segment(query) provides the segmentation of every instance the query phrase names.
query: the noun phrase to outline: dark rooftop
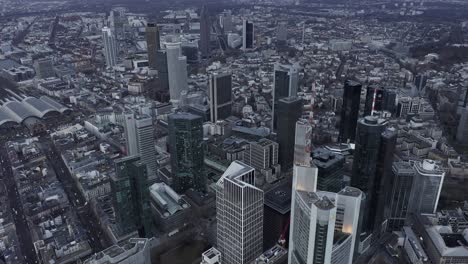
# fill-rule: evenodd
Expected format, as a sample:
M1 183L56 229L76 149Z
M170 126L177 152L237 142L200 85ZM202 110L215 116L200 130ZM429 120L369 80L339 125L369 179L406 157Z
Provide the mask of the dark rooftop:
M291 198L292 192L291 185L287 182L285 182L272 189L265 194L265 205L282 214L285 214L289 212L291 208Z

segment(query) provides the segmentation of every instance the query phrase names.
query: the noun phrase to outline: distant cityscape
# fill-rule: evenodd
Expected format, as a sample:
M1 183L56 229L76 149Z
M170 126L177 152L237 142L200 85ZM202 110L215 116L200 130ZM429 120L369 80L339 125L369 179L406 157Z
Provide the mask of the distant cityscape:
M0 264L404 264L468 264L468 1L460 0L329 0L181 0L177 1L149 0L76 1L0 0Z

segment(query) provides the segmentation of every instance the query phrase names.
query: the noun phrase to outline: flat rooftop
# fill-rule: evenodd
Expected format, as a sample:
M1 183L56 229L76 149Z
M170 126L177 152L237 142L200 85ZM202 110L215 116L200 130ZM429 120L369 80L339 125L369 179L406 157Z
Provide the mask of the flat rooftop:
M291 209L291 200L292 190L291 185L287 182L285 182L280 185L277 186L266 193L265 194L265 204L269 207L282 214L284 214L288 213Z

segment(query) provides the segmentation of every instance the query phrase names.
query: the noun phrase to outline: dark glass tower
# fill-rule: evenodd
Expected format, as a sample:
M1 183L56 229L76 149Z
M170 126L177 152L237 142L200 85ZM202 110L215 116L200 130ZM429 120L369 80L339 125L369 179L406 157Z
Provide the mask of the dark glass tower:
M146 164L142 162L138 156L128 156L115 161L116 175L111 177L111 187L113 198L113 202L116 219L121 229L125 234L134 230L138 230L141 236L151 236L151 214L149 200L149 189L147 170Z
M160 44L160 35L158 26L154 23L148 23L145 32L146 30L146 38L147 46L148 60L150 68L155 69L157 69L157 51L161 49Z
M293 66L289 65L283 65L278 63L274 65L274 73L273 106L272 114L273 122L273 128L277 130L277 112L278 102L280 99L292 96L297 96L299 76L297 68Z
M393 161L393 152L395 147L396 135L394 131L386 131L386 120L368 116L359 120L358 124L352 174L351 185L362 190L366 197L364 209L361 213L360 228L361 234L369 235L376 230L380 230L379 226L375 226L377 221L379 225L382 217L377 214L384 214L378 207L383 205L385 197L383 192L384 184L386 184L389 173L391 173L391 165Z
M177 113L169 116L169 139L174 190L180 193L184 192L190 188L193 188L198 191L205 191L206 179L204 171L204 149L203 136L202 117L188 113Z
M203 57L208 57L210 53L210 18L208 12L207 7L204 5L201 10L200 17L200 50Z
M337 193L343 189L343 169L345 161L345 157L343 155L335 153L325 148L317 148L312 151L312 161L318 169L317 184L317 190L324 191L333 192Z
M215 122L219 120L225 119L231 115L232 111L232 77L231 73L215 73L210 76L209 84L210 106L210 116L211 122Z
M242 46L244 50L249 49L253 49L254 47L254 24L251 22L247 20L243 20L243 46Z
M392 175L387 191L385 210L385 217L388 221L387 226L387 231L399 231L404 226L409 210L410 198L416 173L413 166L409 163L405 162L395 162L392 167Z
M277 140L279 144L279 162L282 169L286 170L292 167L294 158L295 136L295 132L296 122L301 118L302 114L302 102L300 98L294 97L287 97L278 101L278 106L277 113L278 111L277 128Z
M356 130L357 122L359 114L360 101L360 97L362 85L354 81L347 80L344 85L343 104L342 108L340 125L339 132L339 142L345 142L349 141L354 142L356 134Z
M167 59L167 55L165 50L158 50L156 54L156 69L158 72L158 76L159 86L160 90L165 91L169 91L169 83L168 70Z

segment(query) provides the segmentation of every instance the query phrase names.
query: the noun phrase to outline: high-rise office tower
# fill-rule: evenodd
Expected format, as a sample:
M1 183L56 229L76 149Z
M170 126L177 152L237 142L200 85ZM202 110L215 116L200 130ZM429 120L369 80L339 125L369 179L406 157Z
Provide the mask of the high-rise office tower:
M345 157L341 154L335 153L325 148L318 148L313 150L311 154L312 157L312 161L318 169L318 175L317 186L318 190L326 191L331 192L339 192L343 187L343 173L345 161Z
M162 91L170 91L169 86L169 77L168 68L167 55L166 50L158 50L156 54L156 69L158 73L158 80L160 87Z
M255 169L239 161L233 161L216 184L217 233L217 248L221 253L222 259L222 263L229 264L246 264L250 263L263 252L263 218L264 196L263 191L255 186Z
M117 63L117 50L115 37L111 29L105 26L102 30L103 50L106 62L106 64L107 68L111 68L115 66Z
M52 59L48 58L43 58L35 61L34 66L36 72L36 76L41 79L49 78L50 77L54 77L55 75Z
M341 116L339 132L339 142L347 142L349 141L354 142L356 134L356 130L357 122L359 114L360 100L361 91L362 85L354 81L348 80L344 84L343 104L341 112Z
M272 107L273 127L275 130L277 127L277 113L278 101L284 98L292 96L297 96L298 88L299 75L297 67L292 65L285 65L277 63L274 66L274 72L273 95L273 103Z
M359 222L360 212L362 197L362 193L359 189L348 186L338 192L337 211L335 223L335 237L342 238L335 241L332 253L332 263L337 264L352 264L355 250L356 241L359 240L358 226Z
M200 50L203 57L208 57L210 54L210 41L211 23L209 14L206 5L203 5L200 15Z
M125 134L127 150L127 155L137 155L141 157L141 161L147 165L148 176L150 182L156 181L157 165L157 161L154 136L154 130L152 120L152 118L148 116L140 116L136 117L132 114L125 114Z
M376 231L380 231L380 221L382 218L383 210L379 210L378 206L383 205L384 198L383 184L388 182L389 173L393 159L393 152L396 140L396 136L394 131L386 130L387 121L369 116L359 120L358 124L351 182L351 186L358 188L364 192L365 196L365 202L360 221L361 241L368 243L372 233ZM362 248L367 248L367 245Z
M387 220L387 231L399 231L404 225L409 211L410 197L413 190L413 184L416 173L413 166L408 162L399 161L401 162L394 162L392 168L392 175L390 183L387 190L388 193L386 198L385 213L385 217Z
M170 98L173 103L179 103L181 96L181 92L188 89L187 74L187 66L186 57L181 55L181 43L167 43L166 46L167 63L169 83Z
M110 12L109 20L110 22L111 29L115 34L116 41L117 40L122 40L126 37L124 35L125 33L124 26L128 21L126 15L127 9L123 7L114 7Z
M373 206L369 209L375 212L375 223L374 234L379 235L386 230L385 223L384 212L387 199L388 189L391 185L392 171L392 167L397 140L397 131L393 128L387 128L381 135L380 140L380 144L376 168L376 177L375 177L373 194L371 197L377 198L369 204Z
M287 97L280 100L279 99L277 113L278 111L278 118L277 122L278 126L277 133L277 141L279 144L279 157L281 168L284 170L290 169L293 165L294 156L295 134L296 122L301 118L302 114L302 99L295 97Z
M365 101L364 116L371 116L373 115L375 111L381 111L383 110L384 90L384 89L375 85L369 85L367 88L366 97Z
M253 49L254 47L254 23L249 21L245 19L243 21L243 42L242 49L244 50Z
M184 192L190 188L193 188L198 191L205 191L206 179L204 171L204 151L202 119L200 116L188 113L178 113L169 115L169 138L172 170L174 190L180 193Z
M149 67L153 69L157 69L157 61L158 57L157 54L160 49L161 49L160 42L160 34L159 29L157 24L153 23L148 23L145 32L146 30L146 36L147 48Z
M232 13L230 10L226 10L221 14L220 19L220 25L222 26L224 33L227 33L232 31Z
M311 147L312 126L307 120L301 119L296 122L295 136L294 155L294 164L302 165L306 165L306 166L310 165L311 159L311 151L312 145Z
M286 44L287 40L287 23L285 22L281 22L283 23L279 23L277 27L277 40L278 44L282 45Z
M129 156L115 160L116 174L111 177L111 185L114 210L117 222L123 234L137 230L142 236L146 236L150 235L151 221L149 199L149 187L147 175L147 166L142 162L138 156Z
M456 141L461 144L466 145L468 145L468 107L466 107L462 109L461 116L458 124L456 137Z
M416 90L417 91L412 91L412 96L418 96L422 95L426 86L428 78L427 75L423 74L417 74L414 79L414 83Z
M410 211L419 214L435 214L436 212L445 175L445 171L436 164L434 160L427 160L414 162L414 168L416 172L416 178L415 176L414 186L418 186L412 192L410 200Z
M295 169L293 178L289 250L289 258L288 263L292 264L339 263L352 264L355 241L357 237L360 204L362 195L360 190L352 187L347 187L338 193L316 191L315 178L317 175L317 168L309 167L312 171L302 170L295 170L301 166L295 165Z
M210 112L211 122L215 123L216 121L228 118L232 112L232 77L231 73L213 73L209 78L209 85L210 107Z
M137 136L136 132L135 117L133 113L125 113L124 129L126 142L126 152L127 156L132 156L139 155L138 144Z
M258 141L250 143L244 154L244 161L249 165L255 168L257 174L259 173L264 176L269 183L273 182L281 172L280 166L278 163L278 143L268 139L263 138Z

